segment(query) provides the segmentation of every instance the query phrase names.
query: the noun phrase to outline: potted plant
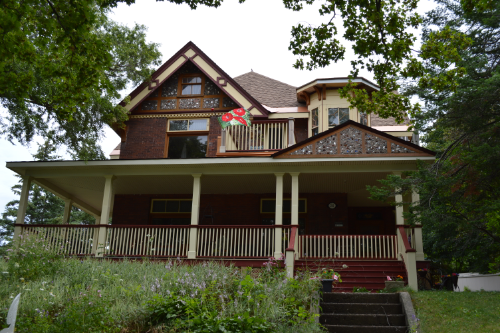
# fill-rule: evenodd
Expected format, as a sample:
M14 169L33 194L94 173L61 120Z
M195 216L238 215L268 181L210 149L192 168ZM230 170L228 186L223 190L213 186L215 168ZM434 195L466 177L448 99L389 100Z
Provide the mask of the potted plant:
M338 283L338 282L342 282L340 274L332 269L323 268L319 276L320 276L323 289L323 292L332 292L332 285Z
M404 287L404 283L403 278L401 275L398 275L392 279L391 277L387 276L387 281L385 281L385 288L388 290L402 288Z

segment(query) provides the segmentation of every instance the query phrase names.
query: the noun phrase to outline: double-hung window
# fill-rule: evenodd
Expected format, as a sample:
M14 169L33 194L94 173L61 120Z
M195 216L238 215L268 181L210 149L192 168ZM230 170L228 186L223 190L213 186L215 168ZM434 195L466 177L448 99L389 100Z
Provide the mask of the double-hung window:
M329 128L331 128L339 125L349 120L349 108L328 108L328 116Z

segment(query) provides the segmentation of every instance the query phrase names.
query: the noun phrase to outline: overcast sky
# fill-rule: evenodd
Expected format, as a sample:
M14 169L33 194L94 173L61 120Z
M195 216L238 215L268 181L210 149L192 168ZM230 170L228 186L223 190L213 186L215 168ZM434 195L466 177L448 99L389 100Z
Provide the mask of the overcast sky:
M238 4L238 0L225 0L219 9L202 7L192 11L187 5L179 5L151 0L141 0L136 4L129 6L121 4L113 12L111 19L131 27L136 23L148 26L147 41L160 44L162 63L166 61L188 42L192 41L229 75L233 77L252 71L294 86L300 86L317 78L348 76L350 71L350 61L353 57L350 44L346 43L347 51L345 60L325 68L312 71L295 70L292 66L296 59L288 48L291 37L291 27L299 23L317 25L330 19L318 15L318 6L309 6L300 13L285 9L281 0L248 0L243 4ZM0 214L4 211L5 204L16 197L10 189L17 181L13 172L3 167L6 161L33 161L32 155L36 150L36 142L29 147L24 147L18 144L13 145L0 137ZM109 154L119 142L119 138L109 127L106 131L106 137L101 143L105 153ZM421 0L419 13L424 13L435 4L428 0ZM372 80L370 73L361 71L359 75ZM343 26L338 18L338 27ZM339 34L344 33L341 27ZM65 155L62 149L60 155Z

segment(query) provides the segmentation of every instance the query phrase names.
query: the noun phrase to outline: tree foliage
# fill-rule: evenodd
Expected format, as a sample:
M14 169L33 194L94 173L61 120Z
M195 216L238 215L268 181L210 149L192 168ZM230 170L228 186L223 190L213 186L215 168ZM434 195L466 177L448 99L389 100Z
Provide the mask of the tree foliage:
M0 130L10 140L16 139L23 144L30 142L36 134L46 138L49 132L53 132L52 138L57 144L65 143L73 153L85 158L94 151L104 125L114 122L121 123L126 119L126 110L117 103L121 100L120 91L130 86L140 84L152 74L152 65L159 65L158 44L145 42L146 27L136 24L132 29L109 20L106 16L114 2L95 0L71 1L49 0L7 0L0 2L0 100L3 106L9 110L4 120L0 119Z
M471 42L468 48L455 50L461 58L455 65L465 69L465 75L459 79L457 89L437 91L422 86L417 82L409 82L405 94L418 96L426 103L423 112L416 116L415 127L424 134L423 139L427 147L437 152L437 160L431 165L422 164L418 172L410 173L403 179L392 176L383 181L383 188L371 188L373 198L384 200L395 193L395 189L404 194L416 189L421 195L420 203L398 203L410 205L410 212L406 217L410 223L423 223L425 250L430 258L440 261L455 261L463 264L463 269L486 271L499 271L499 176L500 171L499 102L500 91L499 60L499 1L487 6L469 6L467 2L439 0L440 6L428 13L424 21L423 38L425 42L442 29L464 34ZM444 69L434 61L424 62L427 77L438 77L444 74Z

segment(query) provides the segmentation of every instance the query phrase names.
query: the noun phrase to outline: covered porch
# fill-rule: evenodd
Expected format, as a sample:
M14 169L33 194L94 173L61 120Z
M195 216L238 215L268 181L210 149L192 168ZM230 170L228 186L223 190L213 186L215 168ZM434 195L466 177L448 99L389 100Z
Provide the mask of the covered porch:
M402 207L391 207L369 200L366 185L375 185L389 173L398 173L415 168L415 158L387 158L383 161L357 158L332 158L275 160L269 157L249 157L245 158L166 160L121 160L86 162L8 162L8 167L22 175L24 179L15 237L25 233L42 234L61 254L103 257L137 257L201 259L227 259L254 260L272 257L279 258L286 254L288 268L294 268L294 260L339 259L390 260L405 261L409 271L423 255L420 229L404 225ZM96 225L24 225L27 191L33 181L66 200L65 222L68 221L71 206L75 205L96 217ZM413 194L413 200L418 200L417 194Z

